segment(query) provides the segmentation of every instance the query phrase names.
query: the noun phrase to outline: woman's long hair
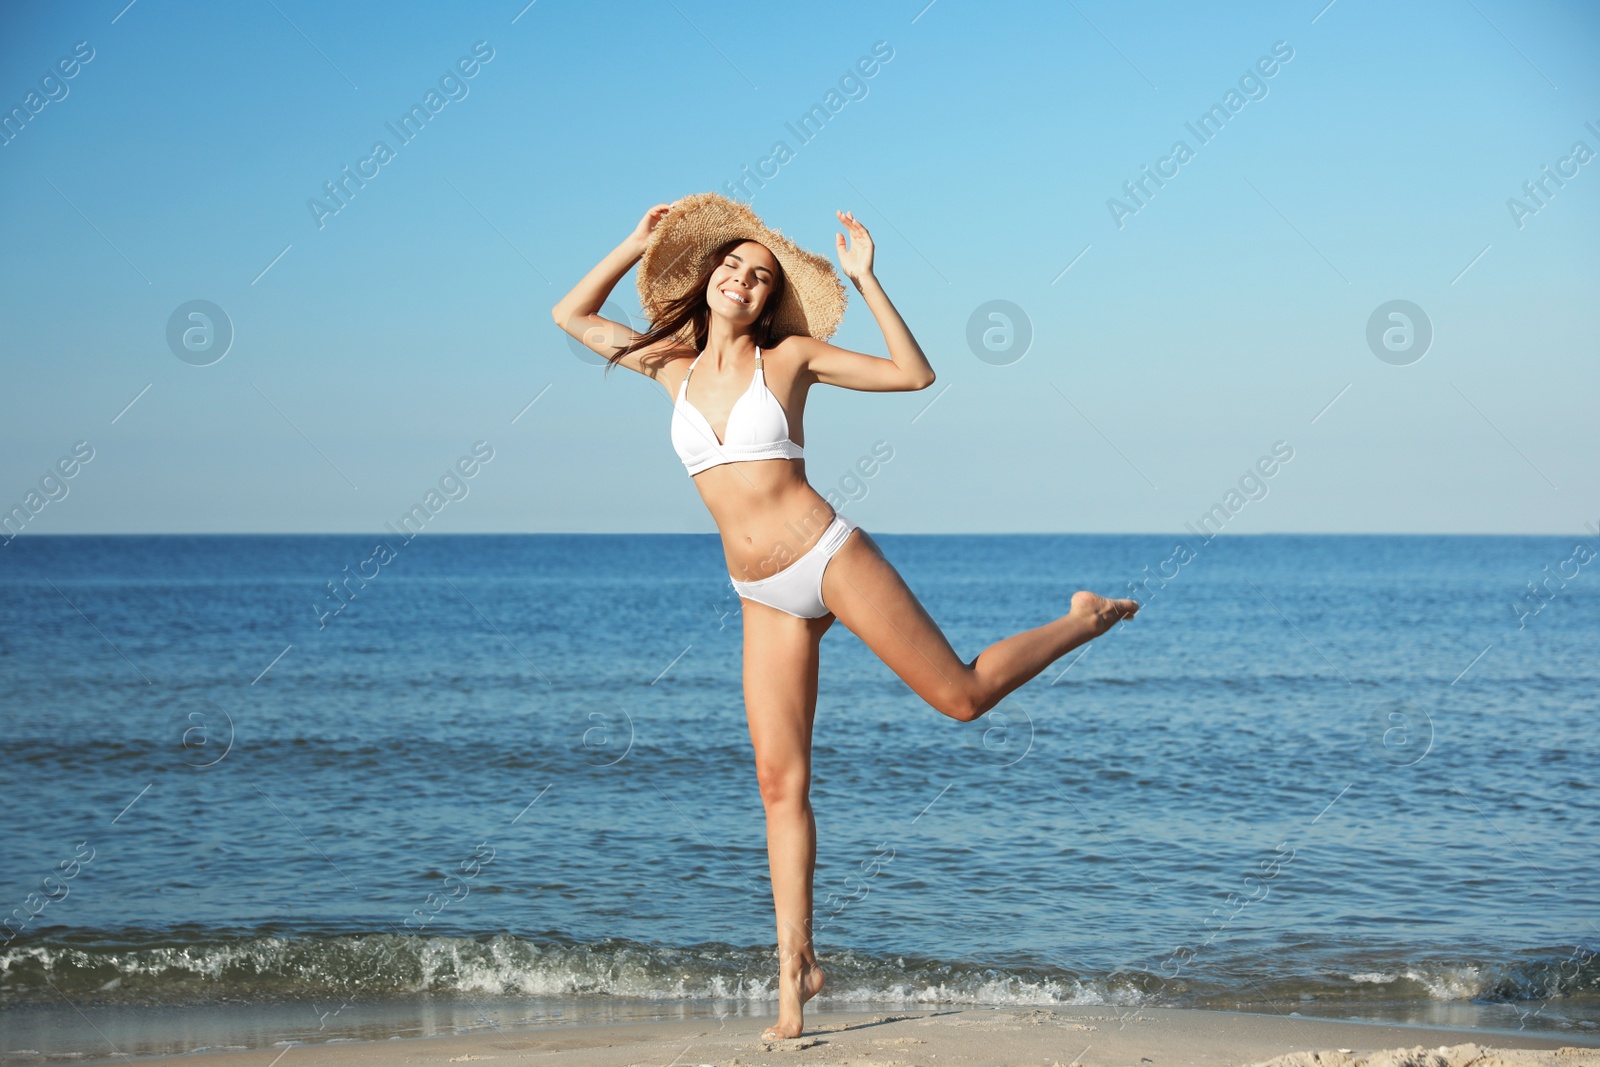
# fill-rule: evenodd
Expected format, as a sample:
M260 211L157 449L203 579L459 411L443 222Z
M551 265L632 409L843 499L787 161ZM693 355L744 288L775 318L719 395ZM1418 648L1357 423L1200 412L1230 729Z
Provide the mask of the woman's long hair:
M695 283L680 296L666 303L646 333L608 357L607 371L626 354L675 335L686 325L692 325L695 352L703 351L708 341L710 312L705 295L711 276L731 251L748 239L735 238L718 247L705 261ZM768 302L753 328L759 345L764 348L771 347L773 340L773 323L787 284L781 265L777 269Z

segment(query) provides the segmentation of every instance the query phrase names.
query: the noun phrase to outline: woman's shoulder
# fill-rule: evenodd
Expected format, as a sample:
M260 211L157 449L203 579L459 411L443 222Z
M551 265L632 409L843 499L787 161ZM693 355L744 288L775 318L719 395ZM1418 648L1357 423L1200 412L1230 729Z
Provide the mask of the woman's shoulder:
M788 363L804 365L823 343L807 335L786 335L774 341L764 352L772 358Z
M812 361L831 346L807 334L789 335L775 341L769 349L774 364L785 369L793 381L815 384L816 376L812 369Z

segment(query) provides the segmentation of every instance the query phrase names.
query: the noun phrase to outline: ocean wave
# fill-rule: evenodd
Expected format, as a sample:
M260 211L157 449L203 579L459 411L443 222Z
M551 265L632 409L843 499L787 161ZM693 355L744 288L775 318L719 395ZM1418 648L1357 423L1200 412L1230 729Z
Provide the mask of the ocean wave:
M0 1006L47 1000L59 994L95 1002L169 1004L230 1000L261 1002L309 997L381 998L425 994L610 997L644 1000L773 1001L778 997L773 949L706 943L681 948L616 939L583 942L560 935L463 937L378 933L293 935L275 931L231 936L89 935L34 939L0 951ZM1166 977L1151 970L1080 972L1045 966L994 966L976 962L881 956L848 950L827 953L825 1002L882 1004L1224 1006L1281 998L1352 1002L1459 1001L1496 1002L1600 997L1600 960L1584 952L1531 951L1511 960L1416 961L1361 959L1358 967L1322 967L1312 975L1270 968L1270 959L1234 959L1199 976Z

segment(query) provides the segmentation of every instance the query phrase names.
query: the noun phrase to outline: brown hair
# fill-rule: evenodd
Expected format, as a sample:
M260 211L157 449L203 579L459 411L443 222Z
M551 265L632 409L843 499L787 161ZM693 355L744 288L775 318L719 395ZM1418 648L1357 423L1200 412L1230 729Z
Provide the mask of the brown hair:
M703 351L708 340L710 312L705 293L712 275L735 247L749 240L745 238L734 238L717 247L706 260L694 283L680 296L666 302L646 333L608 357L607 371L626 354L675 335L686 325L692 326L695 352ZM761 347L770 347L773 342L773 323L785 291L785 277L780 263L777 269L768 301L755 325L755 334Z

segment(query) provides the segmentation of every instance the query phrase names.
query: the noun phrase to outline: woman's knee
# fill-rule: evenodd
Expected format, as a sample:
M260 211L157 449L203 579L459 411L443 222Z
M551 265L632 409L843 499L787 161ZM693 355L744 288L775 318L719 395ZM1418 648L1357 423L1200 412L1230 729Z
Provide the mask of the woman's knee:
M927 702L943 714L958 721L969 722L979 718L993 707L995 702L982 692L976 684L960 685L949 684L943 687L940 693Z
M809 802L809 767L796 766L791 762L770 762L758 760L756 766L758 783L763 803L768 809L791 807L800 808Z
M989 709L974 697L964 696L945 702L942 706L938 706L938 710L952 718L962 722L970 722L975 720L985 713Z

